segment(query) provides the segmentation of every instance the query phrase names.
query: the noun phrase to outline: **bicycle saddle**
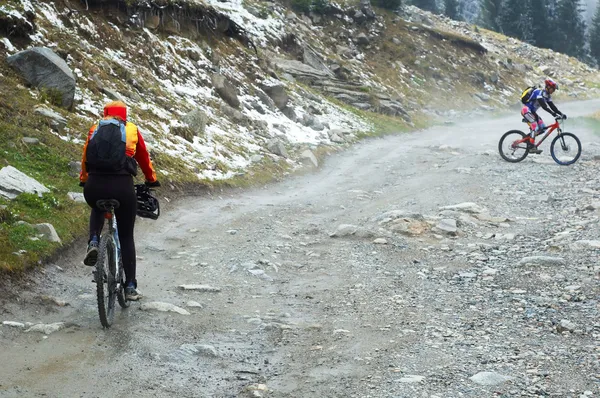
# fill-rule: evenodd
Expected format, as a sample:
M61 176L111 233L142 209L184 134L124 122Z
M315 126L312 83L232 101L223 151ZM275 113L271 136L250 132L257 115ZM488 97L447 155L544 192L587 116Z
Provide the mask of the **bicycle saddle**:
M116 209L120 207L120 203L118 200L110 199L102 199L104 200L99 200L96 202L96 206L99 210L106 211L110 211L112 207L112 209Z

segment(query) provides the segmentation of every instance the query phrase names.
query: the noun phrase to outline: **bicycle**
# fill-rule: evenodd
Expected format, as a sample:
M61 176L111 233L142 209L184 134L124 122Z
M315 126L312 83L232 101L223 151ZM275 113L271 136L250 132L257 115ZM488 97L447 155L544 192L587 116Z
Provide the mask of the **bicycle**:
M98 311L101 324L105 328L109 328L113 323L115 312L115 298L122 308L129 308L129 303L125 297L125 274L122 262L120 248L116 218L114 212L120 205L119 200L109 199L104 199L96 201L96 207L105 213L105 217L108 221L107 233L101 233L97 259L94 272L94 281L96 282ZM143 184L135 185L137 201L137 216L151 218L156 220L160 214L160 209L158 201L150 192L149 188Z
M556 129L557 135L550 144L550 149L551 155L555 162L560 165L570 165L574 163L579 159L582 149L581 143L577 136L568 132L563 132L564 118L556 118L555 123L544 128L543 131L537 133L536 137L545 133L545 135L531 148L528 145L528 135L519 130L511 130L505 133L501 138L498 145L499 152L502 158L507 161L512 163L516 163L525 159L533 148L538 154L542 152L538 148ZM507 144L505 148L505 141Z

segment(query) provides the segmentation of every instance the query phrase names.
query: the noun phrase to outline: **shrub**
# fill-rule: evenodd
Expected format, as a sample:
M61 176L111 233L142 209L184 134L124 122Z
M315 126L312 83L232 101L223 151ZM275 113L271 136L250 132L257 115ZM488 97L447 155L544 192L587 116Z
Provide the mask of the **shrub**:
M394 11L400 8L402 4L402 0L375 0L375 5L382 8Z
M312 4L312 0L292 0L292 8L300 12L302 12L306 13L310 12Z

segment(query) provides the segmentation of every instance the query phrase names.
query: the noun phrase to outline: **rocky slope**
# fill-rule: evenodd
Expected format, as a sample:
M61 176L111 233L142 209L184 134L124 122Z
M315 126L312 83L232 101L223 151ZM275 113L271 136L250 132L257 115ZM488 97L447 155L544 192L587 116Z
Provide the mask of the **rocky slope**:
M139 1L50 1L8 0L0 5L0 54L7 59L0 61L0 108L1 160L50 188L53 199L45 203L34 198L17 204L5 196L0 221L6 224L0 236L10 258L20 242L29 244L25 230L16 238L8 232L15 220L41 224L58 215L57 234L67 242L79 233L71 226L80 224L86 207L80 206L74 223L68 191L75 191L80 148L88 128L100 114L103 104L112 99L123 99L130 107L131 120L139 124L148 142L161 179L166 182L264 181L274 174L284 174L302 165L317 167L322 154L368 134L418 128L432 121L481 114L514 104L526 83L539 82L548 74L563 84L562 98L597 95L598 72L568 57L545 50L540 50L511 39L408 7L396 13L372 7L368 0L350 4L329 4L318 13L294 13L283 3L247 1L170 1L154 3ZM43 83L50 58L64 86ZM46 48L44 60L32 61L21 52L35 47ZM29 67L38 77L26 76Z

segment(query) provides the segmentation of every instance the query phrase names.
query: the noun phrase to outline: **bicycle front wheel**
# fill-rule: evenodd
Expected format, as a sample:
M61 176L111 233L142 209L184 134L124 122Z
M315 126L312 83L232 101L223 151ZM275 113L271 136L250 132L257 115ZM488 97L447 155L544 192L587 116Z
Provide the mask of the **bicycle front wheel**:
M526 136L526 134L517 130L512 130L505 133L501 138L498 145L498 149L500 154L503 159L509 162L514 163L520 162L526 158L528 154L527 143L522 141Z
M114 319L116 295L116 280L115 278L117 266L117 262L115 248L115 243L113 237L108 234L104 234L101 238L99 248L98 258L96 263L95 276L97 288L97 297L98 309L100 321L103 327L108 328L111 326Z
M556 136L552 142L550 149L552 158L560 165L570 165L576 162L580 157L582 150L581 142L573 133L563 132Z

